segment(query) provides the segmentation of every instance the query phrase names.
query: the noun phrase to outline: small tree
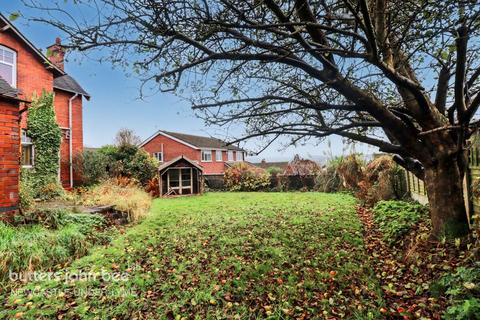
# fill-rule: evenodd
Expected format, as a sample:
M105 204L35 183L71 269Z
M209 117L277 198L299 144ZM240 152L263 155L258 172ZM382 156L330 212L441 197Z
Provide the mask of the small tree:
M140 137L135 134L133 130L126 128L121 128L117 133L115 137L115 145L120 147L128 145L132 146L136 146L140 144L142 142L141 141Z

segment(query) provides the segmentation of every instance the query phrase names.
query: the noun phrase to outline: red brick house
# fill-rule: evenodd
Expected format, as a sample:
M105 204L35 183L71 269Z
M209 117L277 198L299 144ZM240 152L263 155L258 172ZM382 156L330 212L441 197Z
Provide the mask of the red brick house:
M140 146L163 163L170 161L178 157L183 156L199 164L203 169L203 173L207 182L211 181L216 177L223 179L225 169L233 163L241 161L245 161L246 151L234 145L229 145L225 142L215 138L179 133L160 130L143 142Z
M0 14L0 146L0 207L0 211L6 212L15 207L18 199L18 178L20 167L30 168L35 166L34 147L25 130L26 126L28 103L34 94L40 95L43 90L55 93L54 103L57 121L62 130L62 141L60 153L61 163L59 173L59 179L64 187L72 187L77 174L73 171L72 160L75 154L83 150L82 105L82 98L91 98L75 80L64 71L64 57L65 51L58 38L53 45L48 48L50 58L48 58L27 39L7 18ZM6 174L6 166L9 166Z

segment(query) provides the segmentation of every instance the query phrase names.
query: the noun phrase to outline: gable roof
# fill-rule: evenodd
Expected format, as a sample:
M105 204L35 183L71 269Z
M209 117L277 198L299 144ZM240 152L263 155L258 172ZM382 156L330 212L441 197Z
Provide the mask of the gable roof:
M161 171L167 168L177 162L183 159L184 160L191 164L193 166L197 168L201 171L203 172L203 167L186 157L182 155L181 155L159 166L158 170Z
M12 30L14 34L20 38L34 53L37 57L38 58L44 62L48 67L53 69L57 74L58 75L62 75L66 74L64 71L59 68L54 64L37 48L10 22L10 20L0 13L0 20L6 26L1 30L4 31L10 29Z
M90 99L90 95L79 85L77 81L67 74L63 75L54 79L53 87L62 90L74 93L77 93L81 95L85 96L85 98Z
M237 146L233 145L228 145L226 142L216 138L210 137L200 136L181 133L167 131L163 130L159 130L153 135L144 141L140 146L143 146L157 136L162 135L184 144L195 149L219 149L239 151L244 151L243 149Z
M90 99L90 95L70 76L63 70L50 61L50 59L31 43L10 21L10 20L0 13L0 22L3 22L4 25L3 29L0 30L5 31L9 29L27 45L31 49L38 59L45 63L46 67L53 70L54 75L55 79L54 80L53 87L59 89L70 92L79 94L84 96L88 99Z

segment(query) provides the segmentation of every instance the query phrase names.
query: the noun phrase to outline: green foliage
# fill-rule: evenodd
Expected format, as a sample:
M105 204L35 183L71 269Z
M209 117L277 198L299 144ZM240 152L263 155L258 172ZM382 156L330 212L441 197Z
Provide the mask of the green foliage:
M391 201L379 201L373 210L374 214L374 219L383 235L385 242L392 246L398 244L404 235L414 226L419 222L427 218L428 210L425 206L416 203L401 201L389 200Z
M480 263L478 262L471 267L460 267L456 269L455 273L445 275L433 286L435 295L445 295L448 297L449 307L444 315L444 318L450 320L475 319L480 319Z
M34 190L31 181L30 181L28 172L22 169L20 174L19 193L19 207L22 212L26 212L27 211L33 206L34 202Z
M314 189L318 191L325 192L337 192L342 190L342 181L341 177L337 171L338 167L342 162L344 157L338 156L331 159L327 162L326 168L320 171L316 177L315 185Z
M144 186L152 179L157 175L158 168L159 164L157 160L151 156L146 151L142 149L138 149L134 155L129 160L124 162L124 171L126 176L132 177L138 181Z
M156 178L159 163L156 159L148 154L145 150L141 149L134 145L125 144L118 147L109 145L103 147L95 151L95 156L90 156L88 163L83 165L91 168L87 171L92 173L92 180L99 182L107 176L112 178L119 177L126 177L134 179L139 182L145 187L151 179ZM103 167L106 172L101 172Z
M269 167L265 170L271 175L277 175L282 173L283 171L280 167L272 166L270 167Z
M86 254L89 248L95 244L105 243L106 238L105 233L99 232L98 228L103 226L104 221L102 217L96 216L89 214L81 215L58 211L54 213L50 212L48 219L50 219L49 224L53 224L53 215L55 215L57 229L45 228L43 225L34 223L24 225L12 226L4 224L0 222L0 255L2 258L0 261L0 284L7 279L9 270L13 272L21 272L48 269L58 264L67 262Z
M77 155L75 159L74 164L76 171L81 173L82 185L86 186L90 186L98 183L104 179L108 176L107 168L108 164L108 156L102 152L89 150L85 150L80 154Z
M249 165L243 162L235 164L231 167L226 170L224 176L225 186L228 190L233 191L255 191L266 190L270 185L270 175L264 170L260 168Z
M43 199L48 199L60 195L63 191L58 182L59 158L59 153L61 141L61 131L56 121L55 112L53 104L54 94L43 91L41 97L34 97L28 112L27 125L28 129L27 133L32 139L35 149L35 166L25 174L29 176L28 178L34 191L34 196Z
M311 193L223 193L217 192L195 197L156 200L148 217L141 223L132 227L109 246L92 248L91 254L72 263L64 272L82 271L95 273L101 271L127 273L127 281L104 281L92 280L64 282L39 281L30 283L21 289L39 288L41 294L47 289L57 293L69 290L65 296L42 294L29 298L28 291L18 290L3 299L4 305L0 313L0 318L10 318L23 311L23 319L53 318L112 319L146 318L151 319L250 319L276 319L315 318L382 319L379 310L383 303L378 284L363 247L362 227L355 210L356 199L347 195ZM99 292L94 297L82 292Z

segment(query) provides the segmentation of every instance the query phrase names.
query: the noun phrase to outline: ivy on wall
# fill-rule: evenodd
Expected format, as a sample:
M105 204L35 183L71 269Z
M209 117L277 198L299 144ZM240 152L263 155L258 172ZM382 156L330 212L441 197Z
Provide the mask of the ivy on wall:
M35 151L34 167L28 171L27 175L35 197L40 198L48 198L59 194L62 190L58 181L59 159L59 153L61 141L61 130L56 121L54 106L53 104L54 94L44 91L40 97L34 96L30 107L28 111L27 126L27 134L32 140L34 145Z

